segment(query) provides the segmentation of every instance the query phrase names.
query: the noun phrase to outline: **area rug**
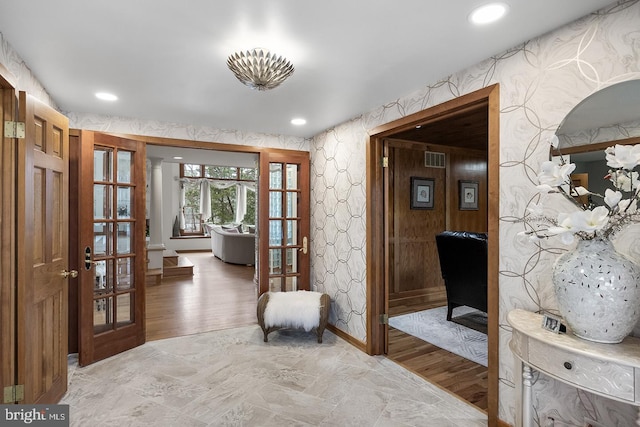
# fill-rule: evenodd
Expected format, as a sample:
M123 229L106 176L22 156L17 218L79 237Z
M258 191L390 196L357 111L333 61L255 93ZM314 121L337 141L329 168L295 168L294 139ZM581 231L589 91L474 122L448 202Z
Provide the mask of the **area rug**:
M446 321L447 306L436 308L389 318L389 325L406 333L487 367L487 335L476 330L461 325L452 321ZM454 317L467 316L478 311L467 307L458 307L453 311Z

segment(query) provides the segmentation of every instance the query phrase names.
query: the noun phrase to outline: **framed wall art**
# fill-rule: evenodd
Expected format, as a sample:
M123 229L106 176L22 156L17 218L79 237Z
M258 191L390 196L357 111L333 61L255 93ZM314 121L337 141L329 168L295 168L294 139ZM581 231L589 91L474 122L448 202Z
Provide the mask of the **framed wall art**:
M434 209L434 179L415 177L411 177L411 200L410 209Z
M479 198L478 189L479 183L476 181L459 180L459 210L478 210L478 196Z

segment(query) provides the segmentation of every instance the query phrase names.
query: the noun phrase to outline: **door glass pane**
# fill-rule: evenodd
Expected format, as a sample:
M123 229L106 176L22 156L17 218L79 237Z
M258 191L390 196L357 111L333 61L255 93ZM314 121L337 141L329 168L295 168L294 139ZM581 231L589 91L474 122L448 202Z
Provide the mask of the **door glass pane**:
M298 221L296 220L288 220L286 221L287 229L287 239L286 244L289 246L298 244L297 229L297 225Z
M111 262L108 260L101 260L95 262L95 276L94 295L98 296L103 294L112 292L112 281L108 279L111 275Z
M298 199L298 192L287 192L286 209L286 216L290 218L293 217L297 217L298 212L298 204L297 206Z
M112 182L112 149L106 148L94 147L94 181Z
M282 220L269 220L269 246L277 246L282 245Z
M117 261L116 284L118 291L124 290L132 288L134 277L133 262L133 258L128 257L126 258L118 258Z
M111 186L102 184L94 184L94 219L108 219L112 218L112 207Z
M285 250L286 254L286 273L296 273L298 272L297 263L297 259L298 249L296 248L289 248Z
M283 165L279 163L270 163L269 184L269 189L282 189L283 187L282 181Z
M282 284L283 278L281 277L273 277L269 279L269 291L272 292L278 292L282 291Z
M286 168L287 170L287 180L286 184L287 184L286 188L289 189L297 189L298 187L298 165L294 164L287 164Z
M124 326L122 325L133 323L134 319L134 295L130 293L126 293L117 296L117 318L118 326Z
M298 288L298 284L299 278L296 276L289 276L291 277L286 277L285 287L286 291L296 291Z
M280 274L282 271L281 249L269 249L269 274Z
M94 223L94 248L93 252L95 257L104 257L113 255L112 240L113 234L112 230L113 224L111 223L106 223Z
M112 308L113 302L113 297L109 297L105 298L101 298L94 300L94 332L97 333L103 332L112 329L113 323L113 312Z
M278 191L273 191L269 193L269 217L274 218L278 217L282 217L282 193Z
M117 218L131 218L132 211L133 207L133 187L117 187Z
M133 246L132 224L128 222L122 222L117 224L118 235L117 238L117 254L130 254Z
M132 173L132 153L127 151L118 151L117 157L118 157L117 169L117 173L118 177L117 181L121 183L131 183Z

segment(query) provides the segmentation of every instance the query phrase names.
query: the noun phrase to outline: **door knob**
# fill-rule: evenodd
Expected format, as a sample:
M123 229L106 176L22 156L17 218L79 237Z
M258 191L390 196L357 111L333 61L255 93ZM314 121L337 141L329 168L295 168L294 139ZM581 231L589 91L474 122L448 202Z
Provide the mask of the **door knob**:
M78 272L76 270L66 271L68 270L63 270L63 271L61 274L63 278L69 278L67 277L75 278L78 276Z

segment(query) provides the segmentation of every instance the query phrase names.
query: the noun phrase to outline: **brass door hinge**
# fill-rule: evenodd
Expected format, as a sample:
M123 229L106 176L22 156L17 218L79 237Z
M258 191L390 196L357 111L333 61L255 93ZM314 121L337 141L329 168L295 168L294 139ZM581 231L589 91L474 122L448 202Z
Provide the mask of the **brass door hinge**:
M382 166L383 168L387 168L389 165L389 158L386 156L382 158Z
M4 388L4 404L8 404L24 400L24 385L11 385L13 386L8 386Z
M379 319L379 323L384 325L388 324L388 314L381 314Z
M4 124L4 137L9 138L18 138L22 139L25 138L25 122L5 121Z

